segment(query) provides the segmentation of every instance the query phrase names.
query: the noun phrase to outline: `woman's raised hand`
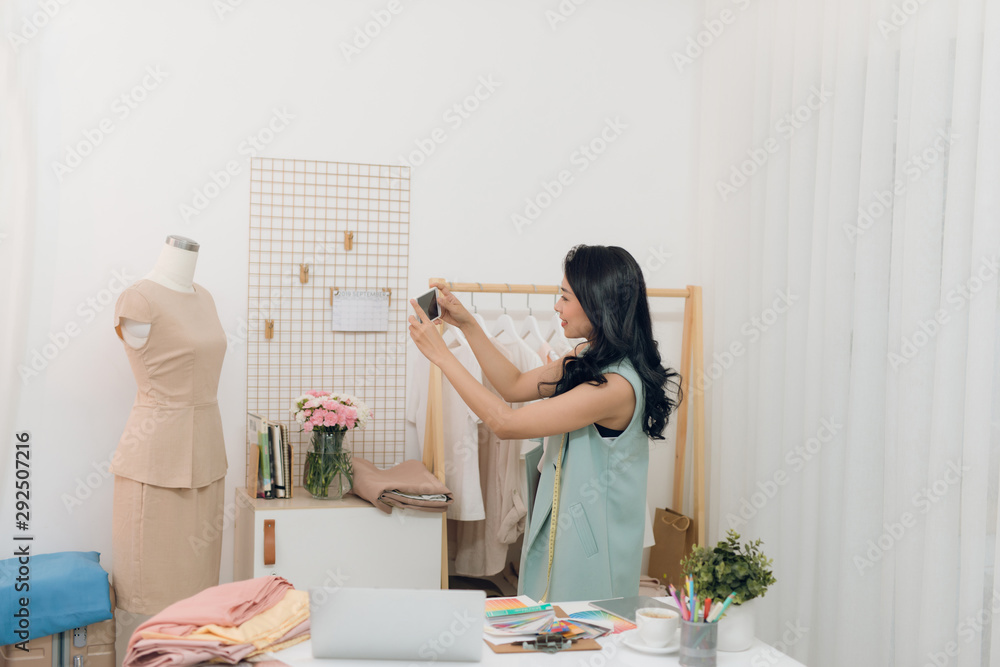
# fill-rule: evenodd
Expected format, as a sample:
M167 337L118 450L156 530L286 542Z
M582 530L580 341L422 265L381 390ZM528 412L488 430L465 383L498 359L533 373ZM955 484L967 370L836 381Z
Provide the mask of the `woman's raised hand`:
M473 323L474 319L467 309L460 302L455 295L448 290L443 281L436 284L439 292L438 299L438 307L443 321L453 326L462 327L467 324Z

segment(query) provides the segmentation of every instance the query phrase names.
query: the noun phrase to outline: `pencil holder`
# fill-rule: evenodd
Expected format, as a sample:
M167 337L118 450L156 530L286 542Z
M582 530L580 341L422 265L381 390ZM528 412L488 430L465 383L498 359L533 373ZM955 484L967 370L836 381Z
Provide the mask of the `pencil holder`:
M688 667L716 667L717 661L718 629L718 623L693 622L681 620L681 633L679 653L679 664Z

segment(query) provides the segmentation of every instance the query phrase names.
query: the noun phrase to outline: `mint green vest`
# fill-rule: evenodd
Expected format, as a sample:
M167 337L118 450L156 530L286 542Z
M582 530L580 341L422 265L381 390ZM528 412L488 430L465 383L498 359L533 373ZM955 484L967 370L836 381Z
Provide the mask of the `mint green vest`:
M563 455L558 519L548 602L604 599L638 594L646 513L646 493L649 452L648 438L642 429L644 402L643 384L628 360L604 368L603 373L617 373L630 382L636 397L636 408L629 424L623 433L615 438L603 438L592 424L569 433ZM518 592L538 600L545 591L548 568L548 553L555 470L562 436L550 436L537 490L526 525Z

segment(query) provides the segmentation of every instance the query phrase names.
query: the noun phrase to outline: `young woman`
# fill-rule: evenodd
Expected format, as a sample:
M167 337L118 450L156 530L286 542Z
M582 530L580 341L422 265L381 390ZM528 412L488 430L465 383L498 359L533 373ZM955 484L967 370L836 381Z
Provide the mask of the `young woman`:
M456 359L414 299L411 303L420 317L409 317L410 335L421 352L444 373L466 403L501 439L520 439L550 436L540 466L541 476L526 527L518 592L538 600L570 601L636 595L638 591L645 520L649 438L661 439L670 414L679 402L679 374L663 367L653 334L644 279L636 260L621 247L576 245L566 256L560 297L555 307L567 337L586 339L572 354L523 374L506 359L455 296L439 285L442 320L462 329L483 370L504 401L474 379ZM547 398L515 410L504 402L523 402ZM672 400L665 391L668 384L677 389Z

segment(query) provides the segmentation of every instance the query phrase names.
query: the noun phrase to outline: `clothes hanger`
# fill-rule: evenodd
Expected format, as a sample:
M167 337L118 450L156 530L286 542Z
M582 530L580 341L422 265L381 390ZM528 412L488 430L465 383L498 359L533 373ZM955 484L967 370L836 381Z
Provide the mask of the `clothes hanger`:
M470 302L472 306L473 310L473 317L483 330L487 331L488 327L486 322L484 318L478 312L477 307L474 302L474 297L475 291L470 294ZM482 288L482 283L478 283L480 291Z
M459 328L446 324L445 323L442 338L450 348L453 343L468 344L465 336Z
M537 320L533 314L530 303L530 296L526 294L526 298L529 314L525 319L520 336L523 340L530 336L534 336L538 342L536 346L547 342L542 334Z
M520 340L517 336L515 323L508 313L503 301L503 292L500 293L501 306L503 310L503 314L498 318L491 333L493 337L503 342L502 336L506 335L507 342L515 342ZM509 290L509 284L507 286Z

